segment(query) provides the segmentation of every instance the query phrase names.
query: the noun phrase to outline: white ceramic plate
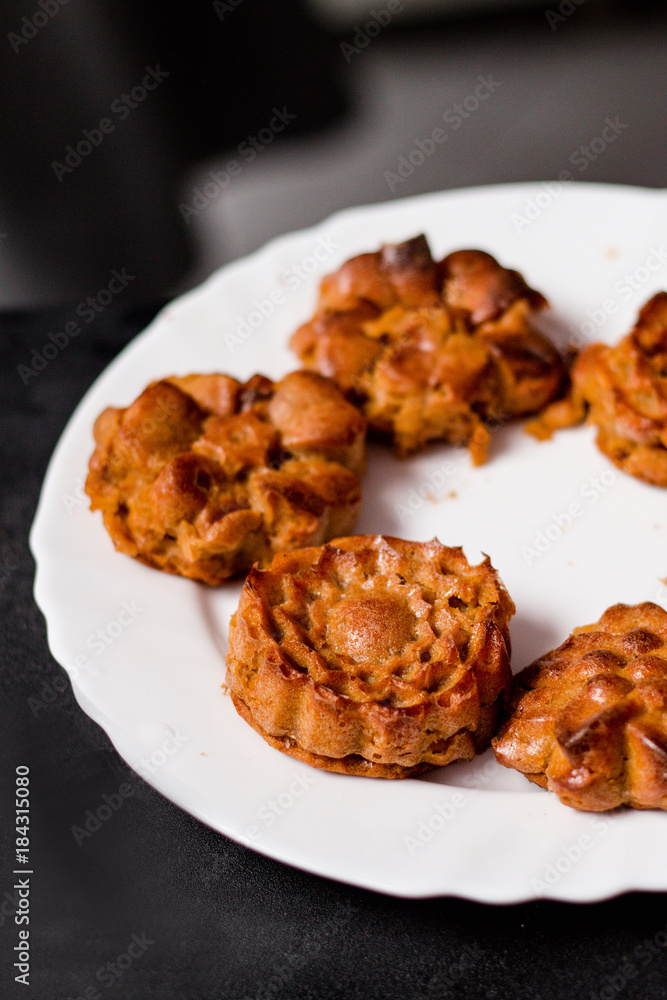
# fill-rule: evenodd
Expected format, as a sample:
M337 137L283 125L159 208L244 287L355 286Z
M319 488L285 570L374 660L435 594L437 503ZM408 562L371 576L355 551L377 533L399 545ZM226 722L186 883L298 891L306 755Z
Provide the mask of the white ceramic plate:
M223 268L199 288L171 304L109 367L82 400L56 450L46 477L30 542L37 562L36 598L45 615L51 651L68 672L81 707L106 730L122 757L166 796L210 826L257 851L309 871L399 896L454 895L487 902L513 902L541 896L573 901L596 900L630 889L667 890L667 814L656 812L578 813L495 762L490 751L472 763L449 766L418 780L378 781L319 772L268 747L237 715L222 688L228 622L241 590L238 583L213 590L157 572L115 552L98 515L91 514L81 489L92 447L92 421L106 405L128 405L151 379L175 373L228 371L243 379L258 370L276 379L297 366L287 347L288 336L313 310L319 278L356 253L426 232L435 257L468 245L486 249L547 294L554 308L551 329L573 333L613 342L630 327L642 302L667 283L667 197L663 192L573 183L561 189L534 184L458 190L342 212L317 227L278 239L250 257ZM519 609L512 625L515 671L563 640L574 626L594 621L612 602L663 601L667 591L658 581L667 575L667 509L664 492L618 473L594 446L592 428L572 429L541 445L514 426L496 433L488 464L474 470L465 451L442 446L407 461L396 461L385 448L372 448L359 530L462 545L471 560L488 551Z

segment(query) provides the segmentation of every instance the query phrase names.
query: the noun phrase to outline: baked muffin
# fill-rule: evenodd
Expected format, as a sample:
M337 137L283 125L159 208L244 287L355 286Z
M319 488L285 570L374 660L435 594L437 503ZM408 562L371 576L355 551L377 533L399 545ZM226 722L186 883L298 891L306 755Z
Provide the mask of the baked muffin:
M97 420L94 430L96 444L86 484L92 510L101 510L107 529L117 549L154 567L213 585L249 569L257 561L264 565L276 552L319 543L353 528L362 499L358 476L364 469L365 421L332 382L314 373L299 371L276 383L258 374L244 384L225 374L176 376L152 383L127 409L107 408Z
M269 568L250 571L230 626L227 682L236 710L271 746L316 767L348 774L400 779L460 759L470 759L488 746L496 725L500 700L508 695L511 678L508 622L515 608L489 559L472 567L459 548L447 548L435 540L423 544L379 535L340 538L326 545L276 556Z
M391 438L399 455L407 455L436 440L468 446L475 464L484 462L490 435L487 424L538 412L559 393L564 373L563 362L555 348L532 324L533 315L548 304L542 295L529 287L519 273L503 268L490 254L477 250L460 250L435 263L423 234L403 243L354 257L322 281L315 316L295 332L290 343L304 365L334 379L362 410L373 430Z
M539 438L549 437L552 430L582 422L588 413L588 422L598 426L597 446L621 470L653 485L667 486L667 293L661 291L648 301L640 311L636 326L614 347L598 343L586 346L576 358L571 371L572 388L568 399L548 409L540 420L527 428Z
M667 612L655 604L648 602L634 606L619 604L609 608L596 623L576 629L562 645L534 662L514 678L511 715L492 744L499 763L523 772L530 780L556 793L564 804L582 810L602 811L625 805L640 809L667 808Z

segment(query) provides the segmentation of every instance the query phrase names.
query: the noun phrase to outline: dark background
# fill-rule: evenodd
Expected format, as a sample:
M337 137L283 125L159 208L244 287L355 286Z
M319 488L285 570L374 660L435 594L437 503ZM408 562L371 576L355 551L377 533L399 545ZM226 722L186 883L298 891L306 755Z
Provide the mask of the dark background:
M17 764L30 765L32 798L31 986L14 985L11 964L18 927L0 916L0 997L31 996L40 1000L92 997L228 1000L326 998L544 998L667 998L667 959L661 946L647 963L634 950L667 928L667 902L662 894L630 894L599 904L571 905L541 902L497 908L453 899L400 901L317 878L264 858L214 833L168 802L124 765L101 730L77 707L65 674L48 653L44 622L32 599L34 567L26 541L48 459L78 400L116 353L142 328L173 289L238 247L228 233L186 228L177 209L186 173L210 157L224 164L240 141L265 125L267 104L299 108L298 124L261 171L277 188L263 187L264 208L247 217L247 249L275 230L316 221L332 208L391 196L382 176L425 130L431 110L446 106L447 82L496 71L510 96L475 119L446 158L435 159L394 196L462 185L555 177L576 147L598 135L606 116L620 115L629 127L581 179L663 186L665 173L665 15L648 5L585 2L552 32L543 6L460 19L410 20L390 26L348 65L339 46L354 37L317 24L298 3L266 4L245 0L221 22L208 4L87 4L71 1L18 53L5 44L0 89L6 141L0 171L1 363L0 562L2 724L0 730L4 845L13 839L13 776ZM114 98L141 80L145 64L167 66L172 77L60 186L49 166L57 151L96 123ZM38 376L25 385L16 369L72 316L75 305L123 265L138 277L121 304L110 306ZM94 836L76 846L70 827L126 782L134 792ZM134 935L148 943L143 954L107 986L95 977L99 969L126 952ZM396 133L380 155L382 99L398 81L404 99L395 112ZM303 150L315 163L310 184L266 221L290 175L304 177ZM350 172L337 184L317 170L317 160L346 148ZM0 41L38 7L11 1ZM11 900L13 859L2 852L0 902ZM622 971L629 960L638 971L632 980Z
M335 209L430 191L490 183L551 179L568 167L577 180L664 186L667 152L664 5L635 0L525 0L518 8L509 0L486 0L493 6L468 17L419 19L408 14L427 0L403 0L403 12L364 44L366 19L350 20L342 33L315 20L303 0L242 0L221 18L210 0L174 0L168 7L156 0L70 0L38 30L24 23L41 10L32 0L4 0L0 13L0 121L4 143L0 160L0 304L26 306L75 303L107 284L112 269L125 267L135 278L126 296L142 302L191 286L217 265L254 249L276 234L316 223ZM443 111L472 92L480 76L496 79L502 86L414 174L392 190L384 175L442 120ZM191 202L194 188L235 156L243 172L201 213L186 224L178 205ZM252 162L238 157L237 146L267 126L277 106L297 116ZM59 182L53 167L107 116L115 129ZM109 107L142 82L147 66L158 66L169 76L122 120ZM607 118L620 120L624 130L605 150L575 168L569 158L602 134ZM34 37L16 43L20 31L35 31ZM429 0L433 9L448 0Z

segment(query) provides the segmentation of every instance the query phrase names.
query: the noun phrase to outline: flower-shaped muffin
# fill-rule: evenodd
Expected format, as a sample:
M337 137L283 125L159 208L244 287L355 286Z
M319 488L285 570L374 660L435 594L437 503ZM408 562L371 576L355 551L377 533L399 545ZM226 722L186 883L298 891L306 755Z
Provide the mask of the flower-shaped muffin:
M475 464L485 460L489 437L488 424L538 412L556 396L563 380L564 365L556 349L532 324L533 315L547 304L543 296L529 287L518 272L505 269L489 254L478 250L460 250L435 263L424 235L397 245L385 245L380 251L356 256L322 281L315 316L295 332L290 343L306 367L333 378L363 411L372 429L391 438L399 455L409 454L436 440L469 446Z
M578 628L562 645L531 664L514 678L512 705L514 711L492 743L498 762L522 772L532 781L556 793L564 804L583 810L602 811L625 805L637 808L667 808L667 612L655 604L648 602L634 606L619 604L609 608L595 624Z
M93 510L100 509L116 548L148 565L213 585L270 560L276 552L319 543L353 528L362 499L358 475L364 468L365 421L332 382L316 374L302 371L290 374L277 383L257 374L245 384L222 374L177 376L152 383L128 409L105 409L93 428L96 442L86 486Z
M237 711L271 746L317 767L350 774L389 778L405 777L460 759L470 759L488 746L498 717L499 701L508 695L511 678L508 622L515 607L488 558L472 567L459 548L444 547L436 540L423 544L379 535L340 538L326 545L277 556L268 568L251 570L230 627L227 684Z
M667 486L667 293L659 292L641 308L635 327L614 347L599 343L587 345L574 361L571 374L572 386L569 399L552 405L529 429L539 437L548 437L552 430L582 422L588 413L588 422L598 426L597 446L621 470L654 485Z

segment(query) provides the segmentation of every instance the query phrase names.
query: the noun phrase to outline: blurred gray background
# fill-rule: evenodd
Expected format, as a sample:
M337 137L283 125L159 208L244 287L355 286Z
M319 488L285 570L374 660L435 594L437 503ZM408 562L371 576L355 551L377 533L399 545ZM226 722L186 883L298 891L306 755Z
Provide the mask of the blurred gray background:
M134 276L123 293L124 302L163 299L195 285L220 265L256 249L272 236L318 222L336 209L431 191L502 182L553 179L567 169L575 179L663 187L666 173L665 77L667 12L662 4L585 0L517 3L487 0L287 0L279 5L261 0L181 0L172 5L50 0L6 0L3 9L1 95L4 147L0 168L0 308L23 308L79 302L107 286L114 269ZM399 165L444 122L449 137L411 171Z

